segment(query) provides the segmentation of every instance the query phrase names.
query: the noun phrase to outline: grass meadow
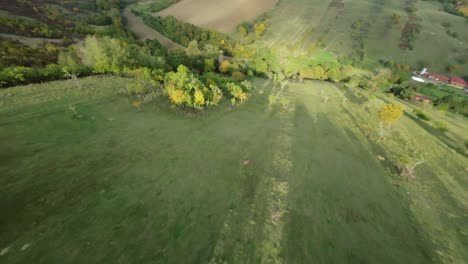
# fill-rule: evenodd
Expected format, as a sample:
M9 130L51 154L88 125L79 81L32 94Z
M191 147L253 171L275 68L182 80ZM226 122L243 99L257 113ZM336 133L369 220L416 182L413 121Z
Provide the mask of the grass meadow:
M468 35L466 19L446 13L442 9L442 5L436 1L416 1L416 15L420 18L421 31L415 38L413 50L402 51L398 47L403 27L407 20L407 15L404 10L406 1L390 0L365 1L361 0L351 2L347 1L291 0L289 1L280 1L276 8L269 12L269 29L265 41L267 45L280 47L286 45L312 52L319 50L325 50L341 57L346 56L356 50L356 46L363 45L368 57L363 61L370 64L379 59L391 60L417 68L423 65L433 72L446 73L448 64L456 64L458 68L452 75L464 75L468 70L468 62L466 58L468 42ZM400 15L400 22L395 25L388 26L390 17L394 13ZM352 24L359 20L363 23L360 31L352 30ZM444 24L448 25L449 31L457 33L457 38L450 36ZM354 36L359 36L360 40L358 42ZM340 8L338 4L344 4ZM323 47L319 44L323 42Z
M81 78L82 89L76 88L71 80L19 87L0 91L0 190L1 202L0 247L2 263L147 263L257 263L261 262L312 263L428 263L441 261L459 263L467 261L468 225L466 179L467 154L457 144L466 136L467 124L461 118L426 109L433 117L447 122L448 132L435 133L429 125L415 119L410 109L417 106L404 102L407 112L395 129L423 152L428 161L417 169L415 182L402 181L386 163L376 157L385 153L378 145L366 139L362 124L377 125L376 110L392 98L377 98L368 102L366 92L349 90L324 82L291 83L286 95L290 100L288 107L269 107L268 98L273 86L267 81L255 79L258 90L246 103L230 110L227 104L212 111L186 113L169 107L161 100L143 105L142 112L133 107L127 97L117 94L131 80L114 77ZM69 109L73 105L80 118ZM322 95L330 98L323 104Z

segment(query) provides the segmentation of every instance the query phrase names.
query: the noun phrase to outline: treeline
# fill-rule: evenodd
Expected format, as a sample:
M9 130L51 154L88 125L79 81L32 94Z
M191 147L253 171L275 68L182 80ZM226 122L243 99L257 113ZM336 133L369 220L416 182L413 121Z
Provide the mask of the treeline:
M443 4L443 10L448 13L459 16L465 16L465 15L460 9L461 7L468 6L468 1L466 0L437 0Z
M60 52L56 61L42 68L43 65L30 65L33 67L17 66L9 66L0 70L0 87L6 87L30 83L53 80L64 78L64 69L82 76L93 74L118 74L122 73L127 69L132 69L142 67L166 69L166 63L163 48L158 45L139 45L122 40L108 37L89 36L80 44L72 46Z
M400 39L399 48L403 50L411 50L414 48L413 46L416 36L420 33L421 29L421 23L420 25L421 20L416 14L417 9L416 6L417 0L406 0L405 5L405 11L408 15L408 19L404 26L402 30Z

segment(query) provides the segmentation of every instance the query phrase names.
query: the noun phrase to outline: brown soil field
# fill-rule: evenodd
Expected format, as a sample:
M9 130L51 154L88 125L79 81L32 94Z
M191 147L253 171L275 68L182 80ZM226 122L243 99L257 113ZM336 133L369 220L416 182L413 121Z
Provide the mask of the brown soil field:
M198 26L226 33L232 32L238 24L244 21L248 21L253 19L274 7L278 0L182 0L177 3L155 14L163 17L172 15L173 16L180 20L194 24Z

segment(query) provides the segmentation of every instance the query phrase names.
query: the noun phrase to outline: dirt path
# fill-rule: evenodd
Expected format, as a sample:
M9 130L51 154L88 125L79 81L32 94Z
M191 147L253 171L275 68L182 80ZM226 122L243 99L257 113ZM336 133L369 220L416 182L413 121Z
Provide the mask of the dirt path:
M132 13L130 7L126 7L123 11L123 15L124 15L127 21L127 27L133 32L134 32L139 40L156 39L165 47L170 50L175 49L184 49L186 48L172 41L160 33L145 25L143 21L139 17Z

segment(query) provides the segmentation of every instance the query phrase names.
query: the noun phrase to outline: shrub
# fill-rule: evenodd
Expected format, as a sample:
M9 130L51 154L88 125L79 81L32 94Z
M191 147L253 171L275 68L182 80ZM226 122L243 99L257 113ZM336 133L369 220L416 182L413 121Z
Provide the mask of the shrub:
M341 81L342 80L346 78L346 76L338 67L334 67L334 68L329 69L326 73L327 78L331 81L336 83Z
M261 23L258 23L254 24L254 26L255 32L258 37L263 36L265 34L266 28L265 24Z
M247 98L247 94L243 91L242 87L234 83L228 83L227 86L227 88L229 92L234 100L239 100L242 102L244 102Z
M224 60L220 66L219 67L220 72L222 73L226 73L230 70L231 66L231 64L228 60Z
M433 125L433 127L439 130L443 131L447 131L448 129L447 125L444 122L440 121L435 121Z
M215 63L214 59L204 59L204 71L207 72L212 72L214 71L216 67L215 68Z
M235 80L240 81L246 80L245 79L245 74L241 73L243 72L238 71L234 71L232 74L232 76Z
M160 70L152 70L148 68L139 68L134 70L124 69L124 73L128 75L132 76L136 79L132 83L127 86L127 91L131 94L144 94L149 93L155 90L163 79L163 72Z
M239 34L243 37L246 37L248 33L247 30L244 26L240 25L238 26L238 30Z
M325 72L321 66L314 66L314 67L307 69L303 72L303 77L306 78L311 79L324 80L325 78Z
M418 109L415 109L414 112L418 118L422 120L429 121L432 119L427 113L422 111Z

